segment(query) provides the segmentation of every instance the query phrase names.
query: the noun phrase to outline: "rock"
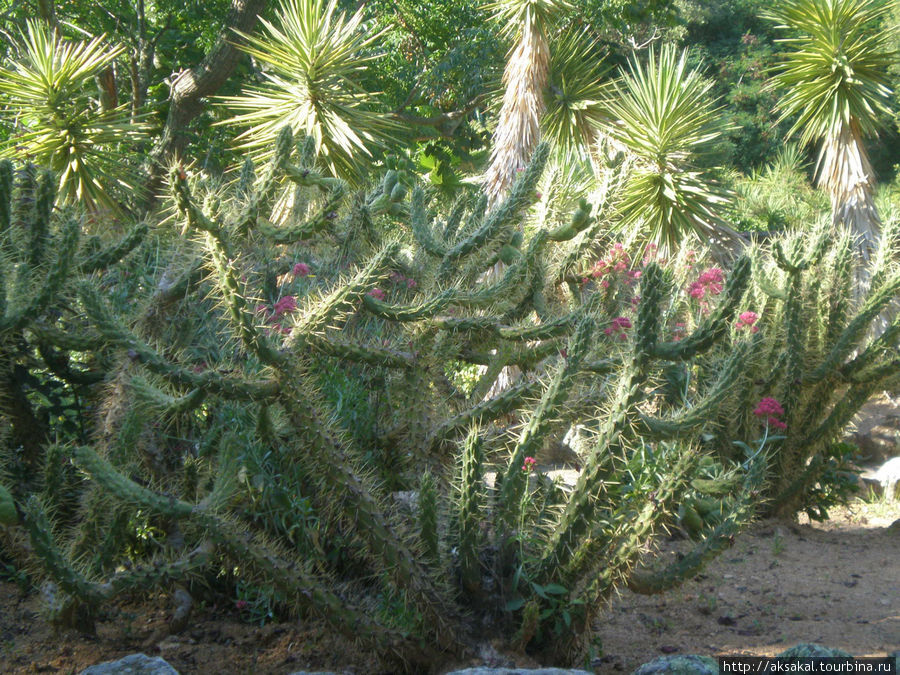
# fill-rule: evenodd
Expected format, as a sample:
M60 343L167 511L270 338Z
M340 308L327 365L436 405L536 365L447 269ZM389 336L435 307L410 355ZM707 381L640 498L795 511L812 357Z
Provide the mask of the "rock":
M458 670L446 673L446 675L593 675L588 671L577 669L541 668L534 669L522 668L502 668L480 667L475 667L462 670Z
M889 459L875 473L874 478L881 484L884 494L888 500L893 500L897 495L897 488L900 483L900 456Z
M78 675L179 675L177 671L163 659L158 657L149 657L142 653L130 655L115 661L109 661L86 668Z
M718 675L719 671L717 660L706 656L690 655L678 655L661 657L642 665L634 671L633 675Z
M854 419L856 431L844 438L858 446L864 463L880 463L893 456L900 454L900 404L893 401L885 394L864 404Z
M296 671L289 674L290 675L336 675L338 674L331 671Z
M842 650L829 648L813 643L803 643L788 649L776 656L780 658L803 658L812 657L816 658L831 657L852 657L852 655Z

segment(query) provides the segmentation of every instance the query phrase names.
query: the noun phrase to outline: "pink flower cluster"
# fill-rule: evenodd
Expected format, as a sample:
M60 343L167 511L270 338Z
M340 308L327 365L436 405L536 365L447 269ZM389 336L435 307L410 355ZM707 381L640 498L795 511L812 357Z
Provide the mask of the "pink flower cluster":
M285 315L295 312L298 308L298 304L296 298L291 295L280 297L273 306L270 312L268 307L264 304L257 305L256 312L268 315L265 318L266 323L272 324L272 330L285 334L290 333L290 328L286 326L276 325Z
M747 311L740 314L738 319L735 325L738 330L745 329L749 329L751 333L757 333L759 330L759 326L755 325L759 317L757 313L751 311Z
M310 266L303 262L299 262L294 265L292 269L292 273L294 277L304 277L308 276L311 272Z
M779 418L784 415L784 411L780 403L775 399L771 397L764 397L758 404L756 408L752 413L759 418L765 418L768 426L776 429L783 430L788 426Z
M697 281L693 282L688 288L688 293L691 297L699 300L703 300L708 296L717 296L723 291L724 273L720 268L713 267L700 274Z
M528 456L524 458L524 464L523 462L522 470L526 472L530 472L535 469L536 463L536 458Z
M590 276L583 279L583 283L587 283L591 278L596 279L600 279L600 283L603 288L608 288L610 284L609 277L624 274L627 280L633 281L641 277L641 270L628 270L631 265L631 260L629 255L621 243L616 243L610 250L606 257L601 259L596 262L590 272Z
M368 291L367 295L379 301L383 301L386 299L386 295L385 291L379 288L374 288Z
M604 331L605 334L611 336L615 335L622 340L627 339L627 335L624 330L630 329L633 326L631 320L624 316L620 316L613 319L611 325L607 327Z
M390 277L390 281L395 284L400 285L406 285L410 289L416 289L417 283L414 279L406 277L396 271L391 273Z

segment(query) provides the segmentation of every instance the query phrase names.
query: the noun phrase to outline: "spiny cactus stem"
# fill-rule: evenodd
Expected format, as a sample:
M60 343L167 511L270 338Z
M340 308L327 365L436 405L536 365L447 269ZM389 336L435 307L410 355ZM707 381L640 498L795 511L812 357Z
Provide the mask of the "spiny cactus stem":
M99 349L104 343L104 338L83 328L67 331L40 321L36 321L29 324L26 329L40 342L47 343L59 349L67 351L91 351Z
M601 359L585 363L582 366L582 371L603 375L608 374L621 367L622 365L621 361L617 359Z
M588 347L594 323L589 315L580 320L569 346L567 356L559 367L527 424L520 435L506 469L500 492L501 516L510 527L526 486L527 477L522 469L525 457L537 455L552 421L567 397Z
M64 591L91 606L96 606L102 598L97 585L86 580L63 555L54 541L50 523L39 500L34 495L27 500L24 509L24 521L33 545L35 552L47 568L51 575Z
M45 257L46 246L49 236L51 215L55 200L57 183L52 173L48 171L41 171L38 177L35 199L32 217L29 227L29 247L27 260L29 267L33 269L42 265L46 262Z
M118 498L131 504L151 509L157 513L174 518L184 518L190 516L194 508L193 505L170 496L164 496L141 486L119 473L116 469L87 446L78 446L73 451L73 456L79 466L91 476L93 480Z
M138 485L120 474L91 450L83 447L75 450L76 460L98 483L121 500L175 518L187 518L208 534L215 544L222 547L236 560L250 560L251 564L266 572L266 577L289 596L316 611L339 628L365 640L383 644L390 636L390 632L351 609L325 588L323 581L310 576L301 568L294 566L289 567L280 562L265 549L234 533L234 529L228 522L207 512L201 506L194 506L171 497L165 497ZM201 553L209 549L201 548Z
M436 313L441 311L454 301L457 292L453 289L448 289L418 305L400 306L380 301L368 294L363 296L363 305L368 311L377 316L393 321L416 321L421 319L433 317Z
M174 193L175 202L178 209L187 219L187 225L198 230L206 232L214 236L221 236L221 227L205 215L199 207L194 202L187 183L187 178L180 169L173 169L170 178Z
M104 380L106 376L106 372L95 370L88 370L76 369L72 367L69 355L66 351L58 351L46 342L37 341L37 350L42 360L49 370L62 380L72 384L88 385L95 384Z
M416 240L425 252L434 257L443 258L447 252L446 248L437 241L432 231L431 224L427 218L424 191L418 186L413 190L410 202L410 223L413 234Z
M325 229L334 224L337 218L337 212L343 199L343 188L335 188L329 192L324 203L315 215L305 222L289 227L280 227L260 218L256 223L256 230L275 244L292 244L300 240L309 238L316 233Z
M276 179L279 175L281 166L286 163L291 151L291 144L289 140L287 143L277 143L276 149L255 189L252 185L253 164L243 166L249 175L242 175L243 193L247 201L233 220L229 229L234 231L236 235L240 237L245 236L251 227L256 223L261 205L270 197L273 190L278 184Z
M93 287L88 282L82 282L77 285L79 294L87 314L100 332L106 339L127 350L132 358L141 362L151 371L164 377L176 385L193 389L200 389L232 399L262 401L276 397L280 391L280 386L277 380L251 380L239 377L226 376L212 371L196 373L170 362L147 344L121 325Z
M317 187L328 190L339 189L344 189L344 183L339 179L325 176L314 170L285 163L281 166L288 178L296 185L307 187Z
M534 202L535 189L549 154L549 144L541 143L536 147L528 166L513 186L507 199L487 216L480 227L469 236L456 244L447 252L441 265L441 275L445 277L455 268L457 261L496 236L505 228L510 227L521 211Z
M640 421L637 434L644 438L660 440L683 438L695 432L714 417L716 409L722 405L728 393L740 379L740 375L745 366L750 345L746 342L737 345L728 358L712 387L697 404L670 419L656 418L642 413L638 416Z
M427 469L422 475L419 486L419 511L418 515L420 534L420 539L424 548L425 558L430 564L436 565L439 561L438 503L437 485L434 477Z
M762 471L757 467L750 470L739 493L739 498L722 521L712 531L708 532L702 541L690 551L661 570L635 570L628 578L627 585L632 592L648 595L660 593L670 590L695 577L709 561L732 544L734 535L751 519L756 509L756 501L754 497L762 486ZM755 463L764 464L760 455Z
M520 405L524 400L533 395L540 389L541 383L536 380L519 382L495 397L480 403L469 409L442 423L430 433L426 442L427 446L432 449L458 431L474 423L485 423L496 419L510 412Z
M881 287L867 297L863 306L856 315L841 332L828 354L819 366L811 374L811 382L822 378L828 373L839 367L841 363L859 342L876 317L892 302L896 302L896 298L900 295L900 274L895 274L892 278L888 279ZM896 335L896 329L889 328L887 332Z
M573 561L579 563L568 570L569 579L579 576L577 582L570 584L576 589L572 594L583 599L588 607L596 607L601 599L607 596L618 580L626 575L643 549L657 522L656 514L660 503L668 503L682 487L692 467L696 464L697 454L690 452L681 452L665 472L665 477L653 493L642 495L632 504L624 504L616 508L611 521L621 523L622 529L608 542L587 538Z
M483 521L482 504L483 452L478 426L473 426L470 430L463 447L458 515L459 528L458 541L461 580L464 589L471 593L477 590L481 583L481 570L479 557L480 545L480 529Z
M730 319L735 313L748 284L751 270L750 259L745 256L737 261L726 284L723 300L708 318L690 335L678 342L659 343L652 349L652 355L657 359L680 361L688 360L707 350L728 333Z
M96 271L105 269L119 261L143 242L150 229L146 223L139 223L128 232L120 241L106 249L97 252L79 266L79 271L83 274L88 275Z
M274 349L256 326L254 317L247 303L245 290L239 281L232 261L228 259L224 245L220 239L211 235L207 235L207 243L218 275L220 289L231 317L246 349L257 356L260 361L268 365L278 365L285 357Z
M202 403L208 393L203 389L195 389L181 396L175 397L155 387L143 377L135 375L131 377L130 385L140 399L159 410L164 417L168 417L194 409Z
M5 159L0 161L0 241L5 240L12 222L12 209L14 178L14 172L12 162Z
M313 334L306 337L305 344L315 351L323 355L360 363L366 363L383 367L413 370L421 366L415 354L381 347L367 345L363 346Z
M570 560L575 551L577 543L593 522L596 492L602 487L602 469L607 457L613 456L621 447L622 437L630 424L629 412L642 396L641 386L647 377L636 355L632 355L629 361L624 365L612 407L595 443L595 449L586 459L584 466L556 527L545 546L540 565L541 573L550 577Z
M362 297L378 284L383 277L387 263L397 252L399 245L394 243L385 247L374 256L365 267L347 282L339 285L336 289L316 303L314 307L297 320L287 341L288 348L296 351L302 346L307 335L321 334L329 327L338 322L340 316L353 310Z
M355 467L354 461L350 458L329 426L310 403L309 392L303 389L305 374L287 362L280 373L285 393L293 403L287 412L295 428L305 430L304 445L307 457L328 487L350 503L345 512L354 514L353 526L374 557L382 561L398 586L406 590L411 601L427 620L435 637L443 648L456 652L464 651L457 626L452 620L452 612L448 612L448 604L424 570L415 560L408 548L389 526L373 493L373 487Z
M0 323L0 331L12 329L19 330L36 317L42 314L47 306L57 295L63 284L67 280L70 267L77 247L80 230L78 222L73 219L67 222L62 232L62 237L59 243L56 263L53 267L37 293L27 305L11 316L5 317Z
M559 353L565 343L559 339L555 339L542 342L533 347L528 347L513 349L508 349L505 353L506 365L516 365L522 368L528 368L548 357ZM464 349L458 354L461 359L470 363L481 365L490 365L495 359L493 352L476 351L469 349Z

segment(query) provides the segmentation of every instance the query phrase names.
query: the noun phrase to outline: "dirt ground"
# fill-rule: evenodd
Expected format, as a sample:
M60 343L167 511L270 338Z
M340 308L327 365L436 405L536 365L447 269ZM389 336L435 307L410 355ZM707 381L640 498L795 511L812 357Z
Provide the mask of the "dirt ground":
M666 653L696 653L710 655L773 655L799 642L817 642L861 656L882 656L900 649L900 526L887 527L900 518L900 503L862 504L835 512L831 521L821 524L757 523L697 578L667 595L639 597L623 590L596 626L603 652L591 664L596 673L628 673L642 663ZM95 640L74 634L55 634L40 617L40 598L22 593L13 583L0 583L0 673L78 673L83 667L139 651L163 657L183 674L285 674L301 670L330 670L357 675L383 673L371 656L325 631L322 625L306 623L272 624L261 627L240 622L235 609L207 608L198 610L183 633L160 640L153 637L164 624L170 609L164 601L116 607L99 627ZM537 666L530 658L513 656L501 665Z

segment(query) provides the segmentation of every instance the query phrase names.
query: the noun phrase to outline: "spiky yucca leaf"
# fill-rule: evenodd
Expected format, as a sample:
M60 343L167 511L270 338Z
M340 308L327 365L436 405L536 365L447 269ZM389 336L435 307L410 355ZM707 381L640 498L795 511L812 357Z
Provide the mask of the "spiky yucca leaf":
M123 144L138 141L146 135L146 125L139 120L132 120L127 105L103 111L91 97L95 76L110 65L123 51L122 47L106 47L102 36L83 42L68 41L43 23L29 22L25 33L21 36L20 57L0 69L0 115L14 119L18 126L7 147L0 150L0 155L20 156L23 152L58 175L60 199L68 203L79 203L91 209L104 208L119 210L121 198L137 189L137 178L128 168L127 154L118 150Z
M591 40L586 32L570 29L552 41L546 110L540 124L543 132L551 142L565 152L588 146L592 143L597 130L602 127L607 119L603 103L607 97L604 79L609 69L602 59L604 55Z
M794 34L780 41L792 51L783 55L784 59L773 79L773 84L785 90L778 103L781 119L796 118L789 133L800 132L802 144L810 144L822 140L856 117L861 134L872 135L878 131L877 115L888 111L891 90L887 70L893 61L891 53L886 44L888 32L879 25L887 16L893 4L877 0L783 0L772 5L764 16Z
M860 240L860 251L867 260L880 236L881 224L871 195L874 176L862 138L877 133L879 116L888 111L891 90L887 70L895 57L887 45L888 30L880 27L894 4L877 0L786 0L775 4L765 15L792 35L781 41L789 48L771 84L784 91L778 104L782 119L796 118L790 133L800 132L802 144L822 143L817 170L819 184L825 187L831 196L833 222L849 225Z
M225 122L230 125L250 126L237 137L239 149L247 150L260 159L271 156L274 141L283 127L288 126L296 133L304 133L313 138L320 158L334 176L353 178L361 162L371 157L373 148L386 143L391 126L389 120L374 108L375 97L360 86L358 81L376 55L371 50L380 34L366 35L361 29L363 14L362 7L348 18L345 13L337 13L337 0L285 0L281 6L276 24L262 20L266 32L259 36L242 35L248 44L240 47L264 65L263 83L247 87L242 95L222 98L220 102L241 113Z
M651 49L646 64L633 60L629 70L616 85L607 106L614 123L609 128L609 134L635 156L635 166L623 188L620 228L636 228L654 244L672 251L690 233L719 248L733 248L738 237L716 213L728 197L712 180L696 167L695 160L723 131L717 110L710 99L711 82L704 79L698 70L688 68L688 50L678 52L672 45L665 45L658 51Z
M485 8L492 13L493 19L501 25L504 32L513 36L517 36L534 27L546 26L553 18L557 14L563 10L569 9L573 6L565 0L496 0L486 4Z

